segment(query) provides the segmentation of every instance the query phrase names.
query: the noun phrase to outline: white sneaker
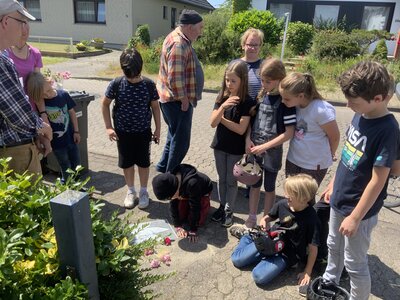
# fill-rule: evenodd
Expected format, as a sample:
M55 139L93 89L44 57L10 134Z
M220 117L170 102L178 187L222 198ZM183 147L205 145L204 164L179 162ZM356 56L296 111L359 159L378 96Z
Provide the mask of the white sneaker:
M130 209L134 207L134 202L137 197L137 196L136 192L133 193L129 191L128 192L125 198L124 203L124 207Z
M144 192L139 194L139 199L138 208L140 209L144 209L148 207L149 203L149 196L147 192Z

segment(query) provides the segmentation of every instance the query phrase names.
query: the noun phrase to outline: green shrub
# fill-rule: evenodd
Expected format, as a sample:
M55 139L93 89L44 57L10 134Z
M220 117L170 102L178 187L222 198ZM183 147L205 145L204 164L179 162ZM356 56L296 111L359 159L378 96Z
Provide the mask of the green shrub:
M78 51L85 51L87 50L87 46L86 45L82 43L79 43L74 46L76 47Z
M94 48L100 50L104 48L105 40L101 38L93 38L91 42L92 45L93 43Z
M88 40L81 40L80 43L88 47L90 46L91 42Z
M149 46L150 44L150 40L149 25L145 24L144 25L140 25L136 30L135 35L133 36L129 39L127 47L130 48L137 48L139 44L146 45L144 46Z
M387 59L388 51L386 44L386 41L383 39L381 39L377 44L372 54L372 56L374 59L381 60L385 60Z
M42 299L46 300L59 299L71 300L88 298L86 286L81 283L68 277L63 277L59 266L57 246L50 208L49 201L67 189L80 190L89 181L79 182L75 181L77 175L70 176L64 186L58 180L55 186L46 186L40 178L34 181L32 175L24 175L12 174L8 169L8 159L0 159L0 221L2 225L0 229L0 299ZM134 245L128 242L133 238L131 231L138 225L128 225L126 220L122 220L113 215L109 220L103 220L101 210L102 204L90 200L93 235L98 274L100 295L102 299L148 299L153 297L153 291L145 287L167 276L149 274L149 268L141 266L144 255L144 250L155 246L157 242L152 240ZM83 168L77 167L77 173ZM119 295L123 292L125 296Z
M296 54L303 54L307 52L311 46L315 31L313 26L309 24L304 23L297 21L299 22L290 22L288 27L287 36L287 42L289 46L294 52Z
M384 62L390 73L394 76L395 82L400 82L400 62L399 60L395 61L390 61Z
M242 11L246 11L250 8L251 0L232 0L232 10L234 14Z
M150 53L150 58L151 62L159 63L160 58L162 49L163 42L165 38L163 36L151 42L150 47L151 55Z
M140 25L136 30L135 35L142 44L149 46L150 44L150 40L149 25L147 24L143 24L145 25Z
M350 58L358 56L360 52L360 48L356 41L352 40L351 36L345 32L341 31L333 30L324 30L316 33L313 42L312 53L316 58L321 59L343 59Z
M93 42L98 43L105 43L105 40L102 38L93 38L93 40L92 38Z
M243 33L250 27L257 28L264 32L264 42L269 44L273 46L279 43L281 34L283 27L282 28L283 22L278 22L274 15L269 11L262 11L253 9L248 11L238 13L233 15L229 21L228 25L229 29L241 35Z
M218 9L204 16L204 27L202 35L194 45L196 53L201 61L213 63L225 62L231 58L234 57L233 50L238 48L240 35L236 39L233 33L229 33L226 29L230 15L230 11L227 9ZM236 42L238 45L232 45Z

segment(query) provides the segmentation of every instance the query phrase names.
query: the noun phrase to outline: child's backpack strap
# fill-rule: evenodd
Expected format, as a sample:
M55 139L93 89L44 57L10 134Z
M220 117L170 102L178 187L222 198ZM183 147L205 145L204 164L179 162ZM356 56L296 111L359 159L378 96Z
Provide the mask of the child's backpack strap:
M119 101L118 102L120 86L122 81L124 77L125 76L121 76L116 78L115 77L114 82L112 88L112 90L115 96L113 109L112 110L112 115L114 119L115 112L118 107Z

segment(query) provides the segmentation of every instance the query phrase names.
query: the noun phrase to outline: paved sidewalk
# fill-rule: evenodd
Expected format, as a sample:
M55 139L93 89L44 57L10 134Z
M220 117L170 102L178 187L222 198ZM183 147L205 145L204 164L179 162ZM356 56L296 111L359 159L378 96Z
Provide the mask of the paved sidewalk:
M175 241L170 248L172 262L170 267L163 266L157 272L168 272L173 271L177 273L169 279L151 286L161 295L158 299L301 299L297 291L296 274L302 270L286 271L265 288L257 287L251 278L251 270L237 270L231 263L230 256L238 241L228 233L226 229L208 220L206 225L199 230L200 238L198 244L191 244L184 240ZM101 198L105 200L109 211L118 210L123 217L127 212L122 206L126 190L122 172L117 166L117 152L115 143L111 143L106 136L100 108L100 96L103 95L108 82L96 80L71 79L64 82L65 88L71 90L84 90L96 96L96 100L90 103L88 110L89 136L88 143L91 184L102 194ZM390 210L383 208L379 216L379 222L374 232L369 254L372 283L371 299L400 299L400 262L397 249L400 249L400 238L399 233L400 221L399 217L400 209ZM192 164L201 171L209 175L214 182L217 178L212 150L210 146L214 131L209 125L209 118L216 94L204 93L204 97L194 112L191 146L184 162ZM164 201L156 201L150 188L151 203L148 209L142 211L135 207L131 219L136 220L143 217L150 219L169 219L168 203ZM166 136L166 126L163 122L160 145L152 145L151 156L152 164L150 178L156 173L154 167L161 155ZM234 215L236 223L244 223L248 209L247 201L240 190ZM352 116L351 110L337 106L337 118L342 135ZM82 61L84 73L91 73L102 67L91 66L92 62ZM57 70L74 70L79 72L80 59L73 62L79 66L57 65ZM282 196L283 171L278 176L277 196ZM216 201L216 194L214 190L210 215L218 205ZM322 186L331 178L331 170ZM102 63L102 56L97 58L97 63ZM396 117L400 120L400 115L395 113ZM263 204L260 200L260 211Z

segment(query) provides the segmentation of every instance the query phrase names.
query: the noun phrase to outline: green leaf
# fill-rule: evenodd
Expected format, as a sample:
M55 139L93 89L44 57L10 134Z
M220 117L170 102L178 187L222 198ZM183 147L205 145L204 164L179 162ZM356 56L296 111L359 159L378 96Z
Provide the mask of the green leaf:
M9 241L12 243L17 242L19 238L20 239L24 234L24 230L19 228L18 229L14 229L9 235Z
M41 245L42 248L50 249L54 247L54 244L50 242L48 242Z
M33 253L31 249L32 248L25 248L24 251L25 253L28 257L32 255Z

